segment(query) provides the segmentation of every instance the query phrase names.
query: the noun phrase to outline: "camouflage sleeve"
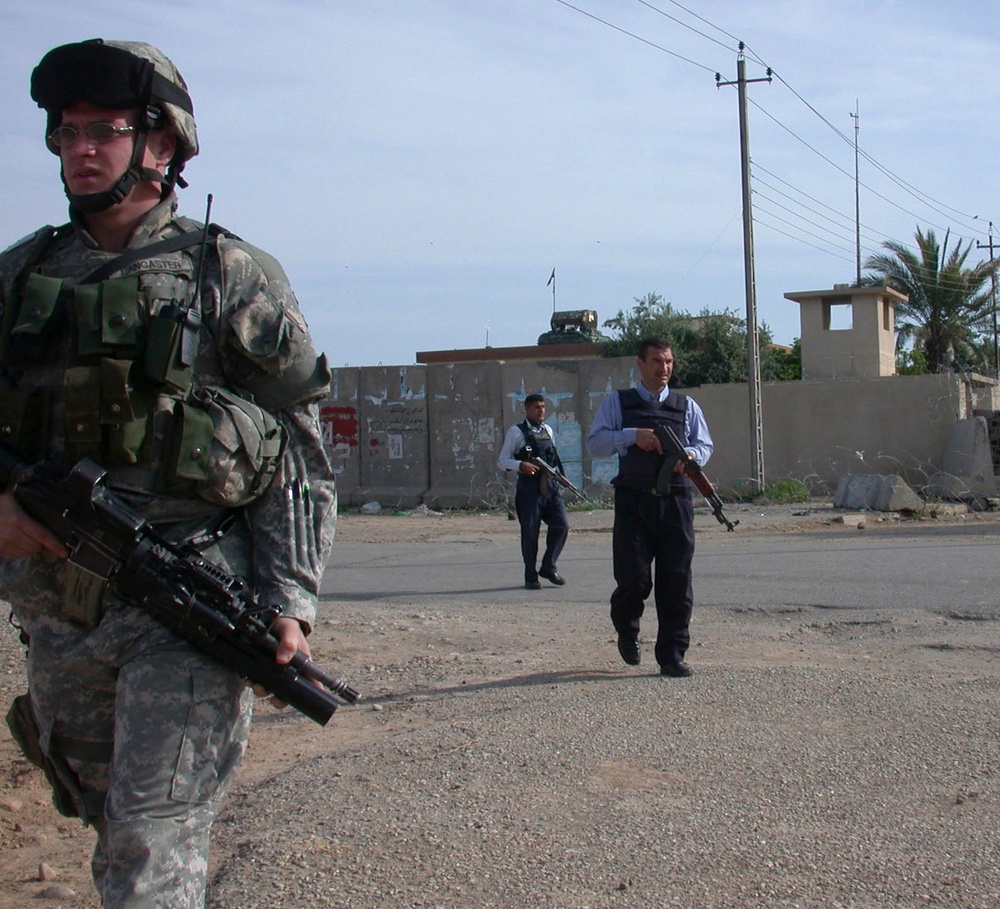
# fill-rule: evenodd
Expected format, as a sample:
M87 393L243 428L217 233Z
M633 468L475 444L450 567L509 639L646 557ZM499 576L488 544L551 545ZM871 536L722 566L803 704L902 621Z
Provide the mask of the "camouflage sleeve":
M241 241L225 241L219 246L222 269L220 343L224 372L238 392L251 395L259 405L271 411L284 427L288 440L269 491L247 508L253 539L254 584L262 602L280 606L284 614L299 619L311 629L324 568L331 550L337 510L336 488L331 465L325 449L319 419L319 401L328 395L330 374L324 357L316 355L306 324L282 267L273 257Z
M265 495L247 508L253 543L254 580L261 602L281 606L283 614L299 619L311 630L315 619L316 605L323 574L332 547L337 513L337 496L332 467L323 444L318 403L292 407L277 414L289 437L281 463L273 482Z
M226 373L238 387L251 394L260 406L275 411L325 396L329 389L330 374L325 357L317 355L304 318L283 269L273 257L243 242L223 241L220 246L223 279L222 298L221 341Z

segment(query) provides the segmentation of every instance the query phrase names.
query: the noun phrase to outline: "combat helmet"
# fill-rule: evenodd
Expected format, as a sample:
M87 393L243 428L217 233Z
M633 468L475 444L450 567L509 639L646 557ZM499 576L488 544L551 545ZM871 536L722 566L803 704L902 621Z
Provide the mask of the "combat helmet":
M199 152L193 105L185 82L174 64L158 49L146 43L93 39L58 47L48 52L33 71L31 78L31 98L47 113L46 144L55 155L60 150L47 139L59 124L62 112L75 101L84 100L98 106L117 110L138 109L140 113L136 127L136 137L129 167L112 188L106 191L83 195L66 192L71 204L86 212L99 212L121 202L139 181L152 180L162 183L168 189L175 185L186 186L181 173L187 161ZM168 128L176 137L177 149L164 174L141 165L149 130Z

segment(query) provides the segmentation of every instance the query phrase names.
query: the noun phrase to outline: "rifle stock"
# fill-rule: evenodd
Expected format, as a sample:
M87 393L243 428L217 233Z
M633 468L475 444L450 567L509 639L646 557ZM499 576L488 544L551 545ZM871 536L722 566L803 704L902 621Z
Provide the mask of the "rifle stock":
M0 489L9 488L26 514L47 528L70 550L69 562L102 579L127 602L144 609L171 630L238 675L265 687L270 693L324 726L339 705L329 691L349 703L356 703L361 694L345 682L330 675L300 651L284 666L274 662L279 640L270 629L281 608L258 605L246 583L207 560L193 546L177 545L162 538L146 520L115 498L105 486L106 470L87 458L79 461L67 475L55 474L21 460L14 451L0 441Z
M660 471L657 487L664 492L669 487L671 474L678 461L684 465L683 472L708 502L716 519L731 532L740 521L730 521L724 513L724 504L698 462L688 454L681 441L669 426L658 423L653 429L667 459Z

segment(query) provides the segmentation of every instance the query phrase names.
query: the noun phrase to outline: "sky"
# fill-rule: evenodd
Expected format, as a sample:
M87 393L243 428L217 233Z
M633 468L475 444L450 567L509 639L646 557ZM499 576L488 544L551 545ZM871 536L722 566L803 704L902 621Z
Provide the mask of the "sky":
M535 344L555 310L594 309L601 324L649 293L659 294L681 312L747 312L741 184L739 92L715 83L737 78L738 42L744 41L747 79L773 79L747 84L756 313L780 344L800 336L798 306L782 295L856 280L858 210L863 261L889 239L912 245L917 226L971 246L969 265L988 257L991 229L1000 254L1000 111L997 104L1000 28L992 3L965 0L944 4L922 0L757 0L753 3L656 0L228 0L97 0L90 2L0 0L4 25L0 58L1 248L45 224L67 220L57 161L43 146L44 115L28 97L29 74L47 49L91 37L149 41L164 50L184 75L194 100L202 153L186 166L181 212L200 220L211 192L212 220L281 259L319 347L335 366L408 365L423 351Z

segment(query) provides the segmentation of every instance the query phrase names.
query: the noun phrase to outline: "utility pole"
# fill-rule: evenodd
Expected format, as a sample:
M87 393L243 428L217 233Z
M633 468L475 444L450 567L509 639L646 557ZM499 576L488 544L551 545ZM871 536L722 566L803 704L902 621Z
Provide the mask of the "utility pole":
M849 115L855 120L855 199L856 221L856 286L861 287L861 251L860 218L859 171L859 141L860 120L858 102L856 98L856 111Z
M1000 346L998 346L998 323L995 269L991 279L992 323L993 344L995 376L1000 379ZM977 249L983 249L988 248L991 262L994 257L993 221L989 222L988 244L983 244L977 240Z
M763 436L761 399L760 354L754 267L753 229L748 123L746 85L752 82L772 82L772 70L767 67L766 78L748 80L746 76L744 50L746 46L740 41L737 63L737 77L736 81L722 82L720 74L716 74L717 87L736 85L738 89L741 163L746 313L747 333L748 381L750 396L751 458L751 480L758 493L764 490Z

